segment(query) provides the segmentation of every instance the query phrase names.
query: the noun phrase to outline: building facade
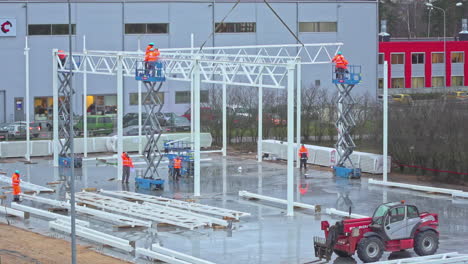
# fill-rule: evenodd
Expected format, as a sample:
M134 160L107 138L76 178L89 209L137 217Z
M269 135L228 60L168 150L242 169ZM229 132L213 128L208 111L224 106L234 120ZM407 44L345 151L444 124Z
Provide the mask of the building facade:
M437 41L391 41L379 43L379 88L383 88L383 62L388 61L388 88L413 88L436 87L455 87L468 86L468 64L466 60L466 54L468 54L468 41L454 41L453 38L445 43L441 40Z
M73 51L83 51L83 36L86 36L86 49L91 50L135 51L144 48L148 42L155 42L158 48L190 48L192 32L195 37L195 48L206 42L206 46L225 46L279 44L296 44L296 40L262 1L242 1L225 20L225 24L215 34L211 35L215 27L231 9L236 1L187 1L129 0L125 1L103 0L91 1L77 0L72 3ZM29 103L31 120L50 119L52 110L52 49L68 50L68 13L66 1L31 1L0 1L0 21L13 21L12 26L5 24L4 28L9 30L8 35L0 33L0 123L25 119L24 105ZM368 92L375 95L377 83L377 60L378 4L376 0L360 1L343 0L339 1L316 0L286 1L274 0L271 5L284 21L299 38L304 43L343 42L342 52L352 64L362 65L363 83L356 88L355 92ZM76 114L81 115L84 102L88 110L97 114L113 114L116 110L116 79L108 76L88 76L88 98L83 101L82 76L76 75L74 79L76 94L74 105ZM183 114L189 107L189 83L167 81L160 95L164 102L163 111ZM303 86L313 85L335 89L331 82L331 65L315 65L303 67ZM137 81L127 77L124 82L124 113L137 112ZM25 103L25 63L24 48L27 35L30 51L30 101ZM207 91L202 91L202 100L208 100Z

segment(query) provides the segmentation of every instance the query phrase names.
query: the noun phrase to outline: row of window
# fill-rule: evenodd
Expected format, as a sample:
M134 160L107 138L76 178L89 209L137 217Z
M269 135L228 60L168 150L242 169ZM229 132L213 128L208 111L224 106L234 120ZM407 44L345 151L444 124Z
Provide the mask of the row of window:
M169 23L129 23L125 25L125 34L169 34ZM28 29L29 35L69 35L69 28L68 24L29 24ZM216 33L256 33L256 22L240 22L238 23L215 23ZM337 32L337 22L299 22L299 32ZM76 35L76 24L72 24L72 34Z
M425 77L412 77L411 80L411 88L422 88L426 87L425 84ZM391 81L390 88L405 88L405 82L404 78L391 78ZM432 77L431 84L432 87L444 87L444 77L440 76L435 76L437 77ZM464 86L464 77L462 76L452 76L451 79L451 86ZM378 83L379 88L383 88L383 78L379 78Z
M405 54L401 53L392 53L391 56L391 64L405 64ZM424 64L425 62L425 53L413 53L411 54L412 64ZM431 53L431 60L432 64L444 63L444 53L442 52L433 52L435 53ZM454 63L464 63L464 52L451 52L451 62ZM379 64L383 64L384 62L384 54L380 53L379 56Z

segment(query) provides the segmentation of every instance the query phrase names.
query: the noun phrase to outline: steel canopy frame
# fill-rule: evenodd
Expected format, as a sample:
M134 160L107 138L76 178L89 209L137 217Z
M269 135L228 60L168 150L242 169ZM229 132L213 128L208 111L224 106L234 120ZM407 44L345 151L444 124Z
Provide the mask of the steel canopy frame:
M200 137L195 135L200 133L200 114L200 87L202 83L220 84L224 87L228 85L256 87L260 89L266 88L287 89L288 97L288 119L294 120L294 85L298 86L298 95L301 89L301 74L297 72L301 65L328 64L343 44L339 43L301 44L278 45L217 47L212 48L208 47L201 51L197 48L175 49L161 49L163 60L165 64L166 79L191 82L194 89L195 104L194 108L195 130L194 144L195 158L194 196L200 196ZM67 65L71 65L74 73L117 76L117 93L118 102L123 102L123 77L134 77L134 71L136 63L142 60L143 54L139 52L94 51L87 50L82 53L74 53ZM288 122L288 167L287 172L288 186L287 190L288 210L288 215L293 215L293 200L294 188L293 184L294 166L294 122ZM52 53L53 65L53 86L54 94L57 94L57 77L70 69L65 66L59 66L58 49L54 49ZM58 147L59 143L58 126L58 116L55 110L58 106L58 96L54 96L54 155L54 166L58 166ZM123 106L118 104L118 157L122 155L122 126ZM122 179L122 163L119 158L118 167L118 179ZM297 144L300 145L300 131L298 128L297 139ZM299 95L297 105L299 110L301 104ZM296 126L300 129L300 117ZM226 108L225 99L222 106ZM261 123L258 130L262 130ZM208 55L207 51L212 51ZM261 145L258 150L262 150Z

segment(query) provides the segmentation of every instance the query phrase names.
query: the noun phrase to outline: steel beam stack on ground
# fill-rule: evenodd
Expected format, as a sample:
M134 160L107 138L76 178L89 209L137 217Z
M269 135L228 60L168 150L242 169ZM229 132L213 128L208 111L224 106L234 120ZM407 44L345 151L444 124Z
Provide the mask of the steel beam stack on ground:
M134 251L134 242L127 240L98 231L78 225L76 225L76 235L91 241L101 244L108 245L126 252L130 252ZM71 230L70 223L59 220L54 221L49 221L49 228L53 229L70 234Z
M62 215L55 213L50 212L32 207L31 207L16 203L12 203L11 206L14 209L21 210L19 211L27 212L34 215L38 215L46 218L51 219L59 220L69 222L72 220L69 216ZM78 225L89 227L89 222L80 220L75 220Z
M167 209L167 207L158 208L154 208L154 206L143 205L118 199L108 197L91 193L81 192L77 194L77 200L78 202L104 209L104 210L116 212L138 218L150 220L156 222L164 223L182 227L192 230L195 228L209 225L213 222L208 221L206 217L196 217Z
M86 207L87 206L78 206L77 204L76 209L77 212L93 216L103 221L123 226L137 227L141 226L146 227L152 227L152 222L129 217L117 214L107 212ZM61 208L69 209L71 205L67 202L49 199L37 196L27 195L22 195L23 199L37 202L47 204Z
M20 186L24 189L33 191L37 193L51 193L55 192L55 190L38 185L28 182L21 180ZM1 175L0 176L0 182L5 182L3 183L11 184L11 178Z
M239 196L242 197L246 198L262 200L275 203L283 204L287 205L287 200L261 195L245 191L239 191ZM321 210L321 206L319 205L311 205L303 203L295 202L294 201L293 206L298 208L309 209L313 210L315 212L320 212Z
M191 211L203 213L225 217L233 218L237 220L241 217L246 216L251 216L247 213L233 210L211 206L201 204L192 202L186 202L184 201L155 196L131 192L123 191L112 191L100 190L100 193L126 199L130 199L152 203L186 210Z
M21 211L4 206L0 206L0 214L4 214L8 216L14 216L19 217L24 219L28 219L29 217L29 213Z
M379 263L384 264L444 264L448 263L459 264L468 263L468 254L460 254L456 252L450 252L452 253L447 253L425 256L408 258L385 261L379 261Z
M185 254L172 250L162 247L157 244L153 244L152 249L136 248L136 254L138 254L169 263L176 264L215 264L212 262L208 261L198 258Z

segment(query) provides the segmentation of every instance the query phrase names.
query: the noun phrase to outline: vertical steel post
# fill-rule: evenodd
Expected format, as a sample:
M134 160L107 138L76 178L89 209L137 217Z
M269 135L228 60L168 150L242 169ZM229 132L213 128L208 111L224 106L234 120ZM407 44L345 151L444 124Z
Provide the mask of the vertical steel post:
M387 182L388 177L387 173L388 169L387 159L388 161L388 62L384 60L383 71L383 80L384 84L383 85L383 182Z
M58 113L59 109L58 90L58 62L56 57L58 50L54 49L52 52L52 78L53 100L53 147L53 164L56 168L59 164L59 151L60 153L59 146L60 146L59 141L59 117Z
M287 98L288 102L287 109L287 142L288 140L287 155L288 155L287 162L287 216L294 216L294 209L293 205L294 201L294 90L295 68L296 65L294 61L289 61L287 66L288 74Z
M191 81L190 86L190 116L191 128L190 132L191 138L191 142L192 150L194 150L194 125L195 127L194 118L194 83L195 82ZM191 53L193 53L194 43L194 35L192 32L191 37L191 49L192 47Z
M192 116L195 123L194 132L194 196L200 196L200 170L201 172L200 163L201 154L200 151L200 132L201 134L200 127L200 90L201 82L200 73L199 56L196 56L194 63L194 67L192 73L193 75L191 79L193 84L194 92L194 98L195 104L194 108L195 116Z
M142 90L141 92L142 86L142 82L140 81L137 82L138 92L138 143L139 145L138 150L139 155L142 155L143 154L143 150L142 131ZM142 52L141 51L140 46L140 39L138 39L138 53Z
M301 69L301 65L300 60L297 65L296 74L296 89L297 95L296 102L297 100L296 106L297 104L296 115L296 134L297 150L299 150L301 143L301 129L302 99L301 95L302 96L301 92L302 90ZM297 168L301 167L300 166L300 161L297 154L295 156L297 160L296 165Z
M117 149L118 171L118 180L122 180L123 166L123 162L121 158L123 150L123 75L122 54L119 52L117 60Z
M26 155L25 157L27 161L30 161L31 150L30 133L30 106L29 108L30 102L30 92L29 71L29 55L28 38L26 35L25 40L25 46L24 50L25 60L25 102L26 122Z
M227 153L227 91L226 78L223 74L222 94L222 143L223 147L222 154L223 157L226 157Z
M83 68L84 69L83 74L83 135L84 157L88 157L88 130L87 125L88 127L87 116L87 59L86 40L86 36L83 36L83 51L84 55Z
M258 130L257 151L257 160L258 162L262 162L263 142L263 76L261 72L260 75L259 79L258 96Z

